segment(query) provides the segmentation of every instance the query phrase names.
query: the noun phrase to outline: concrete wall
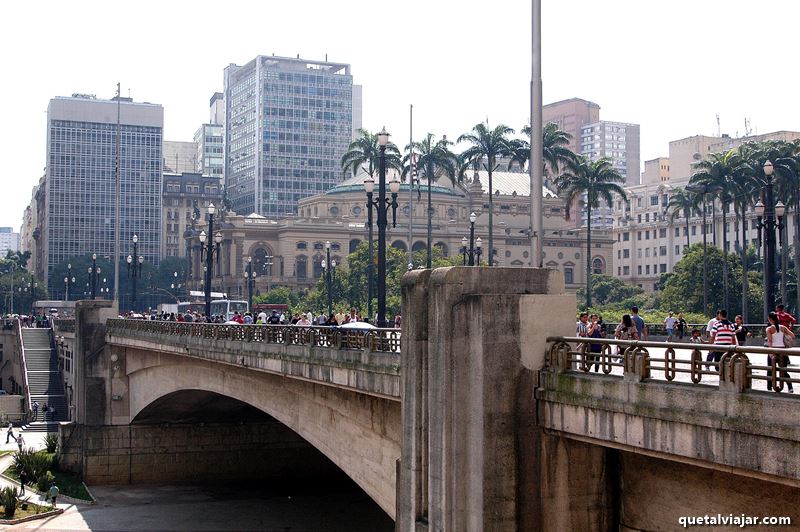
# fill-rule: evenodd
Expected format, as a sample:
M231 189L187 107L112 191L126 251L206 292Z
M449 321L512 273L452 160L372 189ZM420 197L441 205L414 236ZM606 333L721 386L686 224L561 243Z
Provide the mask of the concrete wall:
M543 269L456 267L410 272L404 276L402 290L404 320L402 354L403 453L399 469L397 530L540 530L539 447L533 398L535 371L543 366L546 335L568 332L574 327L575 296L564 294L563 280L559 271Z
M60 429L61 450L60 464L63 468L81 473L88 484L169 483L189 482L196 483L237 480L296 482L342 475L337 467L309 444L280 422L240 425L178 425L168 426L148 425L106 426L62 425Z

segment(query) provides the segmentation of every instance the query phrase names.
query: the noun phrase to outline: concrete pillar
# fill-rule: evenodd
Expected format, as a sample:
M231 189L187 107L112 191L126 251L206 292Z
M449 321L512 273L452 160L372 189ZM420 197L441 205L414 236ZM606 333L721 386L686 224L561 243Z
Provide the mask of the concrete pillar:
M538 448L534 394L536 373L544 364L547 336L569 334L574 328L575 297L565 294L561 273L549 269L452 267L407 273L403 280L403 435L398 496L397 530L410 531L418 529L472 531L540 529Z
M107 366L105 349L105 323L108 318L117 317L118 312L110 300L82 300L75 303L75 340L74 365L75 371L73 388L75 411L74 421L80 424L98 425L107 423L108 408L111 400L107 391Z

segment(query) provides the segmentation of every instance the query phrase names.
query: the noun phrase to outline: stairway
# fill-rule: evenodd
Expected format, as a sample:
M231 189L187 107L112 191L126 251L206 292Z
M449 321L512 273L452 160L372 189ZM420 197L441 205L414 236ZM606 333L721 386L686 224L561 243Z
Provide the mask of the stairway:
M57 353L51 346L52 329L46 328L22 328L22 341L24 349L29 393L31 404L35 401L39 403L40 407L37 421L31 421L23 428L23 432L57 432L58 422L68 420L68 409ZM45 421L42 411L45 404L49 407L54 407L56 411L54 416L51 412Z

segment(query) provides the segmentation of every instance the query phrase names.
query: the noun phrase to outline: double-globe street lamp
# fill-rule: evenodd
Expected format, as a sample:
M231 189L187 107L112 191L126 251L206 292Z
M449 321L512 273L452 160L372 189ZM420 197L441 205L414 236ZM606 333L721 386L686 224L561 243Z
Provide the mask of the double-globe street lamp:
M400 188L400 183L395 175L390 184L391 200L386 199L386 158L385 153L388 142L389 136L384 127L378 134L379 148L380 152L379 161L379 167L378 200L373 200L374 181L371 177L364 180L364 186L367 196L368 218L368 226L372 227L372 207L374 206L377 212L378 240L378 269L377 278L378 304L377 327L386 327L386 232L388 224L387 216L388 210L391 206L393 217L392 227L396 227L397 194ZM370 252L370 277L368 285L372 282L371 268L372 260L372 255ZM370 248L372 242L370 237Z
M137 287L137 279L141 278L141 274L144 257L138 254L138 237L135 233L132 238L133 246L133 254L127 256L127 262L128 274L131 278L132 282L132 298L131 309L135 310L136 305Z
M90 293L92 301L96 298L98 279L101 269L96 265L97 255L92 253L92 266L88 267L88 272L90 276L91 288Z
M216 210L212 202L207 209L209 218L208 233L204 230L200 233L199 238L201 245L201 260L205 260L205 280L204 285L205 307L205 315L207 321L211 322L211 284L214 255L219 253L222 240L222 234L218 231L215 235L213 231L214 215Z
M72 274L72 267L71 263L68 263L67 268L67 275L64 279L65 287L65 301L69 301L70 299L69 293L70 285L76 283L76 278Z
M325 245L326 253L326 259L323 259L321 265L325 274L325 278L327 297L328 316L329 315L333 314L332 296L332 287L333 277L335 274L336 261L331 259L330 253L331 245L330 241L326 241Z
M257 273L253 271L252 264L252 257L248 256L246 260L247 264L246 268L244 272L244 279L246 280L248 293L248 307L252 312L253 300L253 294L255 281Z
M703 239L703 311L705 315L709 312L708 301L708 270L707 247L707 220L706 215L707 205L706 207L707 194L714 193L721 191L721 187L707 184L688 185L685 190L698 194L702 194L703 205L702 209L703 231L702 229ZM727 292L724 297L727 303Z
M476 214L474 212L469 215L470 227L470 236L468 242L466 237L462 237L462 252L464 259L464 265L474 266L476 265L480 266L480 256L482 252L482 241L480 237L475 240L475 222L477 218Z
M776 248L776 241L775 230L782 231L783 227L783 218L785 214L785 205L780 201L774 203L773 186L774 167L772 162L767 160L763 167L765 178L763 190L763 203L760 199L755 206L758 227L759 231L765 231L763 242L764 248L764 318L766 323L769 314L775 307L775 290L776 268L775 262Z

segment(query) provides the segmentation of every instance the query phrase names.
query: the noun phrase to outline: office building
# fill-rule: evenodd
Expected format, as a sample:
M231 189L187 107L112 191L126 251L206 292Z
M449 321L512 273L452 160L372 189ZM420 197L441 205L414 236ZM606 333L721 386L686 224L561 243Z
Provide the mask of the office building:
M19 251L20 235L19 233L13 231L13 228L9 227L0 227L0 257L5 257L8 251L13 251L11 252Z
M569 134L571 138L568 148L575 153L581 153L581 130L585 126L599 122L600 106L596 103L578 98L571 98L543 106L543 124L554 123L563 131Z
M48 105L47 167L43 186L46 192L42 230L43 261L42 272L46 282L53 267L73 257L95 253L100 256L113 258L115 245L115 214L117 118L119 110L120 126L120 258L130 254L131 238L136 233L139 238L138 250L148 263L158 265L161 244L161 215L163 119L163 108L157 104L133 102L131 98L103 100L91 95L76 95L69 97L55 97ZM56 294L61 287L59 279L49 279L48 288Z
M181 174L165 173L163 182L161 252L161 257L187 257L187 250L184 239L184 234L186 230L194 225L204 223L206 210L209 204L213 203L219 210L220 216L224 217L223 192L220 178L196 173L185 173Z
M165 141L163 143L163 154L164 158L163 171L173 173L194 172L198 171L197 162L198 164L198 146L196 142L178 141Z
M353 81L348 64L267 56L259 56L243 66L231 64L224 71L225 120L224 127L226 192L234 210L240 214L257 213L271 218L296 215L299 199L324 192L336 184L342 177L340 161L353 136Z
M204 175L215 177L221 179L224 173L224 145L223 140L224 130L222 125L212 124L202 124L195 134L194 141L196 148L197 171Z

